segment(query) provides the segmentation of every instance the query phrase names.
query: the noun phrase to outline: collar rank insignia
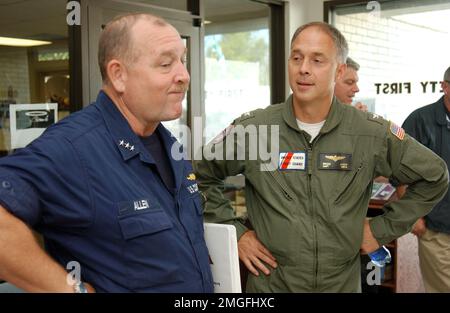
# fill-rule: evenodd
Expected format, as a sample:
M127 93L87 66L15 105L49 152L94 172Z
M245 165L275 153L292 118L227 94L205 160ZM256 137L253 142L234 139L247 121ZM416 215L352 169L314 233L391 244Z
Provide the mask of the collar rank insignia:
M133 151L135 150L135 146L130 144L129 142L125 142L125 140L121 139L123 140L120 140L118 144L120 148L121 147L122 147L128 150Z
M196 177L194 173L189 174L186 178L187 180L194 181L196 180Z
M381 118L381 116L374 113L372 113L372 118L375 119Z

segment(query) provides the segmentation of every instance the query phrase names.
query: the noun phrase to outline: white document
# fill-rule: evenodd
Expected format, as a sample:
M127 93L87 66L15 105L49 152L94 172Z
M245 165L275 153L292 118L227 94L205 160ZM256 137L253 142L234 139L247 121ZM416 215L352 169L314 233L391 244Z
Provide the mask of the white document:
M45 130L50 125L57 122L58 114L58 110L57 103L45 103L41 104L10 104L10 122L11 144L11 149L22 148L24 147L40 136Z
M204 223L205 239L209 252L214 285L214 293L242 293L241 287L238 252L236 230L234 226L224 224Z

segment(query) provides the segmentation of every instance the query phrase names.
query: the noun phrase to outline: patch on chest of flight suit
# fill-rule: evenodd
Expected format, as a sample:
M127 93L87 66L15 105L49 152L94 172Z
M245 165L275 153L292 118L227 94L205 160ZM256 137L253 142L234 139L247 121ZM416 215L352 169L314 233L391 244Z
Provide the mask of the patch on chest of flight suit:
M281 152L279 155L279 169L282 170L306 170L306 152L298 151L294 152Z
M342 153L320 153L319 156L318 169L325 170L343 170L347 171L351 170L352 164L352 154Z

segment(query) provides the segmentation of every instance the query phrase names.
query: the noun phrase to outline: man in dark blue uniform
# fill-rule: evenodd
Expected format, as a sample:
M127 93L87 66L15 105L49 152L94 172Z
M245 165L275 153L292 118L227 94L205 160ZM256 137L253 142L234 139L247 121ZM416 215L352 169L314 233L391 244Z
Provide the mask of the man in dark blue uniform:
M87 291L116 292L212 292L213 288L207 248L204 240L202 210L197 186L191 166L186 160L177 160L170 154L177 142L160 122L178 118L182 111L181 103L185 95L190 79L184 63L186 49L177 31L162 19L147 14L134 14L116 18L107 25L101 34L99 46L99 63L103 80L103 87L95 103L48 128L42 136L25 148L0 160L0 277L27 291L52 292L83 292ZM46 253L32 236L31 227L42 234L45 241ZM74 276L80 275L80 280L72 285L68 283L66 268Z
M417 221L412 231L419 239L419 253L420 265L425 288L427 292L450 292L450 189L444 197L433 209L429 214ZM441 86L444 94L437 102L418 109L411 113L404 122L402 126L408 134L433 151L443 159L450 167L450 66L444 74L444 78Z

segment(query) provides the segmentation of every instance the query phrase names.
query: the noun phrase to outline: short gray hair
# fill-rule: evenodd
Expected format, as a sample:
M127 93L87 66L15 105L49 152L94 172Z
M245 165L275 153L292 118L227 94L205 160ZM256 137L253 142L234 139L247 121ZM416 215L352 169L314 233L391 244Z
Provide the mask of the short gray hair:
M348 57L347 58L347 62L346 60L347 67L352 68L356 71L358 71L360 69L360 65L355 61L352 58Z
M291 40L291 49L293 43L300 33L304 30L310 27L317 27L328 34L332 39L336 48L337 52L338 61L343 64L346 63L347 58L348 54L348 45L346 40L342 33L334 26L324 22L313 22L302 25L298 28L295 32Z
M444 74L444 81L446 81L450 83L450 67L448 67Z
M98 51L98 62L103 82L106 83L108 79L106 71L106 67L108 62L116 58L124 61L131 62L138 56L138 52L133 47L131 32L132 27L140 20L145 19L154 24L160 26L165 26L169 24L163 19L154 15L142 13L126 13L118 16L106 24L100 35Z

